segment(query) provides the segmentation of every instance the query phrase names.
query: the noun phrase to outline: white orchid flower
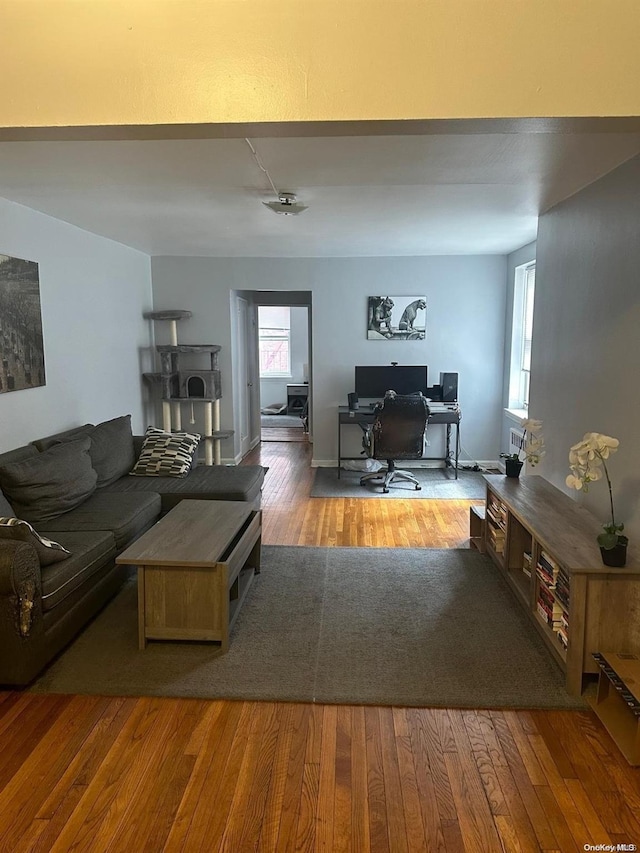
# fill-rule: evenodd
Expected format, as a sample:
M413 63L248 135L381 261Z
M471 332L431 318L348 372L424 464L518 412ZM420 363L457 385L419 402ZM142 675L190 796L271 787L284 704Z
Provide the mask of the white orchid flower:
M523 429L527 432L532 433L539 433L542 428L542 421L534 419L523 419L520 424Z
M598 543L604 552L615 547L620 544L626 545L628 541L627 537L623 535L624 525L616 522L614 511L612 485L605 460L618 449L619 443L618 439L599 433L586 433L582 441L572 446L569 452L570 472L565 481L568 487L587 492L590 483L595 482L605 477L608 485L611 516L611 521L603 526L605 533L600 534L597 538Z
M581 478L572 474L571 474L566 477L566 485L579 491L583 488L583 482Z

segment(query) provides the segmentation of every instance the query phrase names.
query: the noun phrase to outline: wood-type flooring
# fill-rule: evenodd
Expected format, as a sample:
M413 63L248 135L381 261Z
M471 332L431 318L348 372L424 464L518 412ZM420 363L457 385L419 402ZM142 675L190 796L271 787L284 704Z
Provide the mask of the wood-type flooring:
M640 770L631 769L591 712L427 709L81 696L58 696L6 690L0 693L0 853L88 851L184 851L190 853L265 851L312 851L366 853L482 853L550 851L572 853L600 845L640 845ZM245 460L270 465L264 493L264 541L269 544L340 546L466 547L469 501L309 499L309 445L297 443L263 443Z

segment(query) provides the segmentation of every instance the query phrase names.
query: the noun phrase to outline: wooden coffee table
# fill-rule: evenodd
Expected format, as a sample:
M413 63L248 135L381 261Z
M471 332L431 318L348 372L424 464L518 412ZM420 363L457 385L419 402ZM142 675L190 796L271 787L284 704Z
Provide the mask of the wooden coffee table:
M183 500L121 554L117 557L116 563L138 566L139 648L144 649L148 640L174 640L209 641L218 643L222 652L227 651L230 632L255 574L260 571L261 533L261 514L246 503L237 501Z

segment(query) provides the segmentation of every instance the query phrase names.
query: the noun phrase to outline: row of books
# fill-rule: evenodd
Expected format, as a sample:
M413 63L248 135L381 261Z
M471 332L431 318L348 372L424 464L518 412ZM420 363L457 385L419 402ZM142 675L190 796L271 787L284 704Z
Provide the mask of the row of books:
M539 585L538 589L537 604L538 611L541 616L554 631L560 627L564 611L561 605L557 603L552 593L543 585Z
M503 554L505 549L506 530L507 508L503 503L494 499L489 501L486 508L486 516L488 523L487 527L489 543L492 549L498 554Z
M568 613L564 610L559 624L555 630L558 640L563 649L566 651L568 647Z
M566 651L568 647L569 615L569 577L547 553L541 550L536 567L536 574L538 578L537 610L540 616L555 634L562 648Z
M487 517L492 521L494 525L506 531L507 508L503 503L493 500L487 504L486 513Z
M494 551L499 554L503 554L505 546L505 531L500 528L495 527L490 523L487 528L489 543Z
M536 569L537 574L541 581L550 589L554 590L556 587L556 582L560 569L559 565L541 548Z

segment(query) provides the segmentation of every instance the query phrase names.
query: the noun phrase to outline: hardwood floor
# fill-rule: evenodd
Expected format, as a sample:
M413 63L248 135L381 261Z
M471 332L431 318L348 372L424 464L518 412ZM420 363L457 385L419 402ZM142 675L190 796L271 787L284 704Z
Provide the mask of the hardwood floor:
M269 467L263 494L263 540L265 544L319 546L425 547L455 548L468 546L469 528L469 505L480 501L456 500L443 501L411 499L322 499L309 497L314 473L310 466L312 446L307 442L294 445L282 443L268 443L259 445L243 460L243 464L261 464Z
M351 851L355 853L482 853L550 851L577 853L587 844L640 845L640 770L630 768L591 712L468 710L306 705L302 704L46 695L9 691L0 693L0 853L88 851L183 851L189 853L264 851ZM270 467L264 498L265 542L279 544L466 547L469 501L327 501L309 498L309 448L301 443L269 444L250 455Z

